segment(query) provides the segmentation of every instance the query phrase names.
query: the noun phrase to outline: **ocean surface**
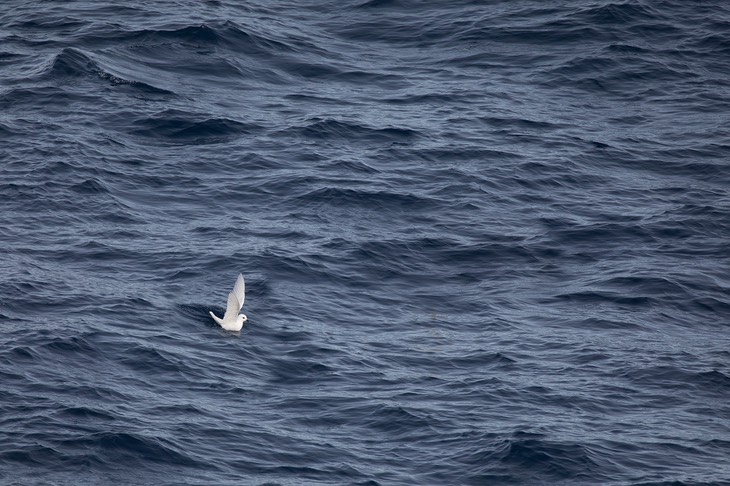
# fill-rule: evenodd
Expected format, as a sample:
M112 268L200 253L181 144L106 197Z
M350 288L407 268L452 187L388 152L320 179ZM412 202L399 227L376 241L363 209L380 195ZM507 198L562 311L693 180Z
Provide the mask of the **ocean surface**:
M681 485L730 484L730 3L723 0L545 1L307 0L110 2L9 0L0 11L0 485ZM246 277L246 325L240 333L224 332L207 313L220 314L239 271Z

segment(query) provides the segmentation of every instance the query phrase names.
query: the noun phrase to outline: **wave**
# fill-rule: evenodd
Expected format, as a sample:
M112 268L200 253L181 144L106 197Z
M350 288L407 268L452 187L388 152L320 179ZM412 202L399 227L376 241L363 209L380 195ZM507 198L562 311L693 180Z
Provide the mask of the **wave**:
M229 141L234 138L258 132L263 128L255 124L242 122L223 117L213 117L209 118L204 115L178 110L168 110L151 116L134 120L128 128L131 134L139 137L148 138L154 141L164 141L181 144L194 144L219 143Z
M106 82L113 86L128 86L142 93L153 95L175 95L172 91L157 87L142 81L133 79L134 74L128 69L122 68L120 64L106 59L102 56L89 54L79 48L65 48L52 59L47 69L39 76L39 80L62 83L63 92L70 91L66 85L68 78L97 78Z
M309 119L307 125L290 128L280 133L280 136L296 136L316 140L340 140L383 143L390 142L407 142L418 138L420 134L415 130L397 127L373 128L361 124L331 119L315 119Z

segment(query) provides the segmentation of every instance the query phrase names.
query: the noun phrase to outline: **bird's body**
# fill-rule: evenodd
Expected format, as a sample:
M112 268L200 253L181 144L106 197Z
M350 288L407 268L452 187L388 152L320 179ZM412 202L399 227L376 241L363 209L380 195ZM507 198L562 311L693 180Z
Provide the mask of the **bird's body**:
M222 319L213 314L213 311L209 312L211 316L223 329L231 331L240 331L243 325L247 320L247 316L239 313L243 305L245 297L245 283L242 275L240 273L231 293L229 293L226 311Z

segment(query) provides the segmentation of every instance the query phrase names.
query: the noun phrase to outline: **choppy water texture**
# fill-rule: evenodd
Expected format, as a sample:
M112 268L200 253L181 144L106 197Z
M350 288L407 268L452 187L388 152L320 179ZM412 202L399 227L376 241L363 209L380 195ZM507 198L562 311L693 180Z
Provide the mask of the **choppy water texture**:
M730 269L728 264L730 228L730 7L726 1L417 1L413 0L293 1L4 2L0 22L0 484L105 484L381 484L730 484ZM220 311L239 271L247 277L247 323L240 335L223 332L206 313Z

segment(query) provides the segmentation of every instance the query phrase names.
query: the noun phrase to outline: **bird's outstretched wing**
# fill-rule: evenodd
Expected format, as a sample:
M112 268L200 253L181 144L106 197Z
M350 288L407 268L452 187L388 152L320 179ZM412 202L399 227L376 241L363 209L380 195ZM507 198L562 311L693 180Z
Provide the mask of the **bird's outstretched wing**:
M226 311L223 317L223 321L235 321L236 318L241 307L237 298L232 291L228 296L228 299Z
M243 305L245 294L245 285L243 277L240 273L231 293L229 293L226 311L223 320L226 321L235 321L235 320Z
M239 274L232 293L236 296L238 302L239 308L238 306L237 313L243 307L245 298L245 283L242 274Z

